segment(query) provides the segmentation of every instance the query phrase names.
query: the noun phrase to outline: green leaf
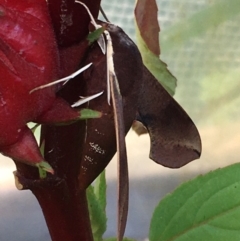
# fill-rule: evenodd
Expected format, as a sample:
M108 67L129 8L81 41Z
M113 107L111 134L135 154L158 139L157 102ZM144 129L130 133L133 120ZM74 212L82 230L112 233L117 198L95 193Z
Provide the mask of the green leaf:
M160 29L158 25L157 14L157 6L155 0L148 1L144 0L140 0L142 1L137 1L135 12L136 34L138 47L141 53L144 64L154 76L172 96L175 92L176 84L176 78L172 75L168 69L166 64L162 61L159 58L160 49L156 45L156 43L159 43L159 31Z
M98 111L96 111L89 109L81 109L80 111L80 115L79 119L81 120L93 118L100 118L102 115L102 113Z
M140 51L145 65L154 76L162 85L168 92L169 94L174 95L177 84L176 85L177 81L176 79L171 73L168 69L166 63L165 63L157 56L153 54L152 53L147 47L143 41L140 37L138 33L137 32L138 46Z
M101 206L102 210L104 210L106 216L106 189L107 187L105 173L105 169L96 179L94 183L94 192L98 201L100 206ZM107 221L107 218L106 219Z
M107 225L106 206L106 184L105 169L96 179L94 183L94 187L92 184L87 190L87 194L89 209L90 216L92 228L93 235L94 237L94 241L98 241L102 240L102 237L106 230Z
M240 164L235 164L231 166L211 172L203 176L200 176L182 185L171 194L165 197L156 208L151 221L149 237L151 241L204 241L239 241L240 233Z
M91 31L87 37L87 41L88 40L90 44L96 41L104 31L104 29L105 28L101 27L97 29L92 32Z
M103 240L105 241L117 241L117 239L115 236L114 238L109 238ZM123 238L123 241L137 241L135 239L125 238Z

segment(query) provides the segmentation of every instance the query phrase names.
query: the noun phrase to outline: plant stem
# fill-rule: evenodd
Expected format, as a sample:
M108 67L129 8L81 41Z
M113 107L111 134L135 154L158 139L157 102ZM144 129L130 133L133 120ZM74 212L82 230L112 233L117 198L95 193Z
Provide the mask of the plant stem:
M73 124L62 126L55 126L43 125L41 132L41 142L44 143L44 155L45 159L54 169L54 175L48 174L45 179L40 179L37 168L16 162L17 168L17 174L18 180L23 189L30 189L36 197L42 209L51 237L53 241L93 241L86 197L86 191L79 188L79 172L81 163L82 151L85 144L85 135L86 121L79 121ZM77 96L79 96L79 92L83 87L77 79L73 81L61 91L61 95L70 101Z
M79 240L93 241L92 236L89 218L88 215L87 203L85 191L80 192L75 195L71 192L66 195L69 190L65 187L61 186L54 190L49 190L45 194L42 190L38 190L33 192L36 197L41 205L46 222L49 229L50 234L53 241L75 241Z

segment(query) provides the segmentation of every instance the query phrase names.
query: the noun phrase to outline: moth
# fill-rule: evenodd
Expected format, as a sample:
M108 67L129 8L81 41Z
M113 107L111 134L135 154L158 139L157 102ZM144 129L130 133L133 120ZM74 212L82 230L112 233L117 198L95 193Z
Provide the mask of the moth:
M194 124L187 114L167 92L142 63L142 59L137 47L128 36L124 33L122 29L110 23L106 23L92 19L92 22L96 29L102 26L105 30L98 40L89 49L84 64L92 63L91 67L83 73L85 84L86 82L85 94L91 96L92 94L104 91L102 95L88 103L88 108L94 109L103 113L101 119L95 119L87 120L85 135L85 144L83 148L82 155L79 182L80 188L85 189L100 174L107 165L116 151L118 156L118 235L117 233L118 240L122 240L127 221L129 184L128 177L127 156L125 140L125 135L131 127L134 120L140 121L146 128L150 136L151 143L150 158L156 162L165 166L173 168L181 167L191 161L200 157L201 149L201 142L199 134ZM83 2L75 1L83 5Z

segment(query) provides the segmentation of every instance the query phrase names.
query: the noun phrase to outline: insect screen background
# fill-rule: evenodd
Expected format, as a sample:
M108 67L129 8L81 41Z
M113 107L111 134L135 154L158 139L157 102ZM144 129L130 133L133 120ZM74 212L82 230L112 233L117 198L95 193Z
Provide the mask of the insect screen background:
M142 241L148 237L148 229L152 211L161 198L182 182L213 169L239 161L240 153L240 100L239 96L240 80L240 33L239 29L240 15L240 0L158 0L159 16L160 25L161 59L168 64L170 71L178 78L178 86L176 90L175 98L189 114L199 129L203 144L203 153L201 159L194 162L178 170L167 169L156 164L148 158L149 150L149 139L147 135L139 137L131 130L127 138L130 179L130 212L126 232L126 236ZM0 240L7 240L30 241L34 240L45 241L50 240L48 232L38 204L30 192L26 191L19 192L15 188L12 172L15 168L12 162L1 156L0 161ZM125 0L103 0L102 6L111 22L121 27L135 40L134 17L133 13L135 1ZM116 178L117 174L115 157L107 169L108 185L108 230L105 237L115 236L116 232Z

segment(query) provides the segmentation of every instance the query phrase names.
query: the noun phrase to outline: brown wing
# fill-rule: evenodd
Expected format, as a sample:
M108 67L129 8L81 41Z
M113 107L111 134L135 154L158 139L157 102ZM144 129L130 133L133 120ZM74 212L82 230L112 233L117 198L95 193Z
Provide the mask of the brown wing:
M138 120L143 123L148 130L150 137L151 145L150 158L161 165L172 168L178 168L200 157L201 151L201 142L198 130L190 118L177 102L173 99L155 78L145 66L143 73L143 84L140 96L138 110Z
M117 77L110 73L110 80L111 92L112 102L114 113L114 117L116 137L117 148L118 162L118 227L117 240L120 241L123 239L127 221L128 210L129 190L128 164L126 149L125 136L125 130L123 112L122 98L119 87Z
M87 96L104 91L103 95L89 102L88 108L99 111L103 113L102 117L98 119L90 119L86 121L85 136L85 144L82 150L81 167L79 178L79 183L82 189L84 189L102 172L112 158L116 151L116 139L113 106L108 104L107 99L107 79L106 56L102 54L101 50L97 44L93 44L88 54L85 64L92 62L93 64L89 69L84 72L84 81L86 85L82 95ZM142 80L142 64L141 57L137 48L133 42L128 37L119 27L112 25L108 25L108 30L111 35L114 53L113 57L114 61L114 65L122 97L123 116L125 131L123 129L125 135L130 128L135 118L137 107L137 101Z

